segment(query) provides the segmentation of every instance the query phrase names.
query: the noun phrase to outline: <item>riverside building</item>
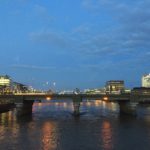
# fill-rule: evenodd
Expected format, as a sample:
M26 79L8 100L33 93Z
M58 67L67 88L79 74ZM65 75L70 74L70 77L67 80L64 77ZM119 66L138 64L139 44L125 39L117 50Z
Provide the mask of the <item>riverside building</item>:
M11 93L12 91L12 82L11 78L7 75L1 75L0 78L0 94L2 94Z
M107 81L106 84L105 89L106 87L106 93L114 93L118 94L123 91L124 91L125 87L124 85L124 81L122 80L109 80L111 81Z
M0 79L0 86L11 86L11 79L8 75L2 76L1 74Z
M146 74L148 75L143 75L142 78L142 87L150 87L150 74Z

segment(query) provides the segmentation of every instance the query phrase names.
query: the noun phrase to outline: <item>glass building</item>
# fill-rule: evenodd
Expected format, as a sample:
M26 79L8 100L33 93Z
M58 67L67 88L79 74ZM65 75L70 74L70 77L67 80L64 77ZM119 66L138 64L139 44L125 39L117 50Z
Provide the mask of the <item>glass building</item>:
M119 93L125 89L124 85L124 81L122 80L109 80L111 81L107 81L106 84L105 89L106 87L106 92L111 93Z

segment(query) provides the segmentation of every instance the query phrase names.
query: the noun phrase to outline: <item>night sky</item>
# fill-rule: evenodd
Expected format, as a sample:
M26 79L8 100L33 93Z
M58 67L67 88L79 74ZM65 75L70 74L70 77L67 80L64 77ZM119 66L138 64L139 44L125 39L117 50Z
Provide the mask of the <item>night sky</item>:
M41 89L56 88L57 90L66 89L73 89L77 87L81 89L86 88L95 88L104 87L106 80L125 80L125 85L130 88L137 86L141 86L141 77L142 75L150 72L150 1L148 0L94 0L0 0L0 74L4 75L8 74L16 81Z

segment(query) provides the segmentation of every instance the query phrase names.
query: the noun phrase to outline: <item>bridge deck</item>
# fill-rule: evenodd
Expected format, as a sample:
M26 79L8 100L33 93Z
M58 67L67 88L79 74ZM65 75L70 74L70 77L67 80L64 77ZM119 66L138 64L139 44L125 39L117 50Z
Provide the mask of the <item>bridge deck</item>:
M130 94L77 94L79 95L73 94L56 94L40 93L15 93L17 94L4 95L0 95L0 99L5 99L3 98L8 99L6 98L11 99L17 99L21 98L19 99L30 100L40 100L45 99L49 100L52 99L73 99L77 98L86 99L96 99L110 101L119 101L126 100L126 101L130 99Z

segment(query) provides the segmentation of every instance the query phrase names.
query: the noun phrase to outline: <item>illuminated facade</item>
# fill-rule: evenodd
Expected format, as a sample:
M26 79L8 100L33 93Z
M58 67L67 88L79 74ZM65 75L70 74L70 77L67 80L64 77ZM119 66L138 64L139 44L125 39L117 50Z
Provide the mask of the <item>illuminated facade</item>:
M133 88L131 92L132 94L145 95L150 94L150 88L146 87L137 87Z
M150 87L150 74L142 76L142 87Z
M106 82L106 87L105 85L106 89L106 92L111 93L119 93L125 89L124 85L124 81L122 80L111 80Z
M28 92L29 90L27 86L23 84L17 82L13 82L13 91L17 93L20 92Z
M7 75L3 76L0 76L0 94L4 93L3 94L11 93L12 91L12 82L11 78Z
M3 76L0 76L0 86L11 86L11 80L9 76L7 75Z

